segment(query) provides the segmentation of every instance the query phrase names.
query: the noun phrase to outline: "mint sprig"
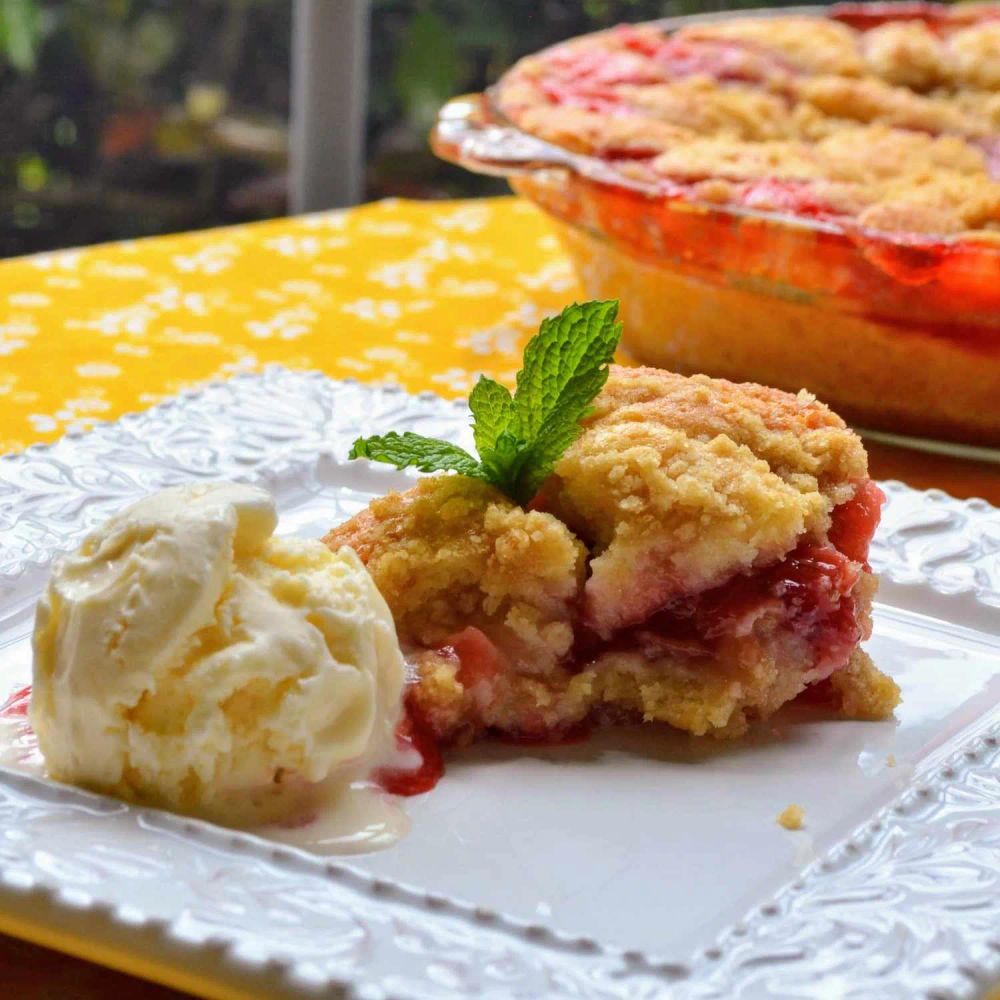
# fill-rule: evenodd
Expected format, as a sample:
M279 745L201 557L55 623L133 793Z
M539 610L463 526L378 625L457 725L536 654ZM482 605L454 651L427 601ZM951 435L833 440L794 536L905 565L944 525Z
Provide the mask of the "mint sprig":
M606 383L610 363L621 334L621 323L617 323L618 301L574 303L557 316L545 319L524 350L523 369L517 374L515 394L487 376L481 376L469 397L473 435L479 458L450 443L412 433L391 433L355 440L349 458L365 458L394 465L398 469L414 467L426 472L452 471L489 482L520 504L527 503L536 493L566 449L582 433L580 424L592 411L592 402Z
M422 471L431 472L449 469L468 476L477 476L480 465L478 461L460 447L447 442L408 432L401 434L391 432L385 435L356 440L350 453L349 458L365 458L394 465L398 468L415 467Z

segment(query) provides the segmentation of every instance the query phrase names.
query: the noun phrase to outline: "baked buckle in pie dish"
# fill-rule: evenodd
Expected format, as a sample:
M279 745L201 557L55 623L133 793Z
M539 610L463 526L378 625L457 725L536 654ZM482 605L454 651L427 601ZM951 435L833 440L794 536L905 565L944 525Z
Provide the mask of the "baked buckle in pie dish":
M866 558L883 496L868 476L866 455L858 436L813 396L652 369L614 367L582 431L529 504L522 507L487 483L460 475L430 475L407 491L382 497L323 539L332 549L350 545L365 563L392 612L411 672L407 704L415 723L445 744L462 744L491 733L524 740L556 740L593 725L639 720L663 722L694 734L733 737L809 689L830 708L852 718L881 719L892 713L899 691L858 645L871 634L870 608L876 584Z
M772 385L793 392L804 386L860 427L1000 447L1000 138L1000 4L844 4L792 13L772 10L631 25L571 40L520 61L484 94L456 98L441 111L431 142L439 156L475 171L506 176L514 190L547 212L589 298L621 298L627 350L639 362L676 371Z

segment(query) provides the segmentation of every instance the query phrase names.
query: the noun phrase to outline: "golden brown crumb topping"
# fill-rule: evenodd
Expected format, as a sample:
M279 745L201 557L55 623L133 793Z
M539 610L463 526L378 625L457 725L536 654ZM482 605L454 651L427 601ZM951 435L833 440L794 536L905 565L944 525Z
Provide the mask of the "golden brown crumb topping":
M806 80L798 88L799 97L828 118L831 131L852 123L875 123L936 134L948 133L975 138L989 133L988 124L955 107L951 102L917 94L905 88L894 87L879 80L869 78L857 79L834 76L817 76Z
M876 720L885 718L893 712L900 699L900 689L892 679L877 669L867 654L858 649L847 667L834 673L824 684L828 685L833 706L845 717L863 720Z
M953 59L938 37L923 23L918 21L902 21L879 26L864 34L861 43L867 71L893 85L924 91L947 84L954 79Z
M648 120L643 125L643 129L668 123L684 131L673 137L671 145L678 145L678 139L689 139L705 135L762 141L782 138L795 134L795 123L789 120L787 102L782 97L753 87L736 85L720 89L709 76L695 75L677 81L643 86L623 85L619 90L622 100L631 108L642 112ZM607 126L613 121L616 132L637 132L637 122L626 118L616 120L604 115L593 115ZM524 121L526 128L531 118Z
M584 573L584 548L558 520L546 513L525 511L486 483L463 477L442 475L423 479L413 489L377 499L364 511L323 539L330 548L352 547L366 564L393 613L401 641L433 648L470 623L499 636L509 645L517 645L523 661L545 667L567 653L573 638L568 622Z
M845 25L834 21L816 17L785 16L773 18L738 18L688 27L678 32L678 38L697 40L720 40L747 43L766 51L778 54L786 66L796 71L806 73L832 73L851 76L860 75L864 68L857 46L856 33Z
M777 819L777 823L787 830L794 831L800 830L803 826L805 813L803 808L799 805L793 803L780 813Z
M954 61L956 79L972 87L988 90L1000 90L1000 21L967 28L955 34L948 40L948 47Z

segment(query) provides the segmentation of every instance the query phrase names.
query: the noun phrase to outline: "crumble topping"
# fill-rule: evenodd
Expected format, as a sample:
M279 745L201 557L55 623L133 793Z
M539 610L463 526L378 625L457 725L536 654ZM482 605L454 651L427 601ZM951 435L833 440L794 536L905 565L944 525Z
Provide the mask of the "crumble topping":
M563 44L517 63L500 81L495 93L497 108L522 129L571 150L603 156L613 162L623 177L662 189L668 195L857 223L871 229L917 234L1000 233L1000 4L964 5L965 9L927 4L918 17L869 16L865 5L828 17L736 18L688 26L668 35L654 25L625 26Z
M790 804L786 809L781 812L777 818L777 823L786 830L795 831L802 829L804 823L805 811L799 804Z
M569 621L585 571L585 547L551 514L524 510L487 483L465 477L439 476L422 479L412 490L375 499L369 508L323 538L328 547L350 546L358 553L391 606L401 642L433 649L470 623L518 648L523 662L544 670L569 652L573 637Z
M845 25L829 19L798 16L783 16L772 18L739 18L690 26L677 33L679 38L694 40L722 40L749 44L763 52L777 54L790 71L811 74L833 73L849 76L859 76L865 68L857 43L857 33Z

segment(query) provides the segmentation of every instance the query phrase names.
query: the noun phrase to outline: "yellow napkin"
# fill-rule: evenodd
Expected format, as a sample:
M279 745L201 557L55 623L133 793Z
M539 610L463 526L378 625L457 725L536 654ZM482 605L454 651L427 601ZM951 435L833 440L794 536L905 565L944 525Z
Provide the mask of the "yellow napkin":
M446 396L465 396L480 371L509 382L519 366L521 347L542 318L581 296L574 277L542 214L523 200L503 199L439 202L384 201L355 209L21 258L0 263L0 454L147 407L182 389L276 362L298 369L319 369L331 376L397 382L412 391L429 389Z

